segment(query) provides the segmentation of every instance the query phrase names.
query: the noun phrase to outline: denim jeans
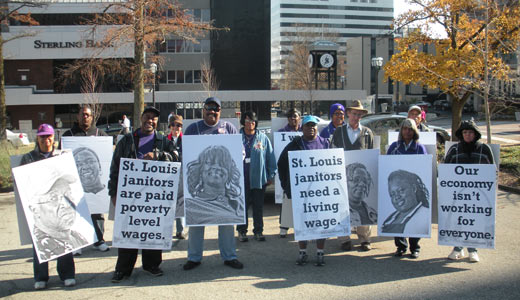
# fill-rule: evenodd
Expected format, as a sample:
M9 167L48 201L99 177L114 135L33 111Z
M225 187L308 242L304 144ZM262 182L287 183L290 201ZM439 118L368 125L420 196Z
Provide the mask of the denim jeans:
M243 225L237 225L237 231L247 233L248 225L248 211L252 204L253 218L253 233L263 233L263 210L264 200L265 188L261 189L256 189L246 190L245 196L246 206L246 223Z
M225 261L235 259L237 258L236 253L236 242L234 234L234 225L222 225L218 227L219 232L218 237L219 246L221 258ZM188 248L188 260L196 262L200 262L202 259L203 252L204 234L205 226L196 226L194 227L189 227Z
M67 254L57 258L57 269L59 277L62 281L75 278L75 268L74 261L72 253ZM33 266L34 278L35 282L42 281L47 282L49 279L48 262L40 263L39 262L36 252L33 245Z

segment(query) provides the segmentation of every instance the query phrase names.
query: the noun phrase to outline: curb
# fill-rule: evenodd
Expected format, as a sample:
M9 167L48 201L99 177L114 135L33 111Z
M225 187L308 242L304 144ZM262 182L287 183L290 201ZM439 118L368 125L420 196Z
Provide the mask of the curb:
M520 189L518 188L507 186L499 184L498 186L501 190L517 194L520 194Z

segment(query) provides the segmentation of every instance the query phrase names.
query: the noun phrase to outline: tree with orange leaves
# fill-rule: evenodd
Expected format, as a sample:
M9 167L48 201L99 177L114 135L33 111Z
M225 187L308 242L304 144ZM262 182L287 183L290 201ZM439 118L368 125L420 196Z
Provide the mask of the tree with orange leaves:
M4 59L3 52L3 48L5 44L16 39L35 35L35 32L27 31L22 31L14 33L10 32L7 36L4 32L9 32L7 29L11 22L20 22L29 25L38 25L38 22L31 17L31 14L21 14L18 12L22 9L34 7L41 7L45 5L38 1L12 1L2 0L0 3L0 24L1 28L0 37L0 141L6 140L6 131L7 125L5 89Z
M401 29L411 26L415 27L408 34L397 40L397 51L384 67L386 77L408 84L412 83L440 89L448 95L452 104L452 133L460 126L463 107L468 98L474 93L482 95L489 95L489 78L505 81L510 79L510 70L503 58L506 54L517 51L520 40L520 5L518 0L489 1L481 0L407 0L420 9L403 13L395 21L395 29ZM431 45L435 48L432 53L425 53L420 50L424 44ZM442 29L442 37L433 28Z

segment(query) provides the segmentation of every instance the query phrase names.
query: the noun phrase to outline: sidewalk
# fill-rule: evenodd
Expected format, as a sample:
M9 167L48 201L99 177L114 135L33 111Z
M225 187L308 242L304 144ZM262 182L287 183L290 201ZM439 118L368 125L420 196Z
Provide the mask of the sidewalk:
M499 191L497 205L496 250L480 250L481 263L472 264L465 260L454 262L446 259L452 247L437 246L437 225L432 226L432 239L421 239L421 257L416 260L392 257L395 250L392 238L373 237L374 250L367 252L358 251L344 252L339 251L340 239L329 239L325 245L326 267L314 267L315 244L309 244L310 263L303 267L294 265L298 252L292 233L285 240L278 237L278 207L268 203L265 208L265 226L266 242L258 242L252 239L246 243L237 243L239 260L245 264L244 270L237 270L224 266L218 254L217 227L207 227L204 258L200 267L190 271L183 271L182 266L186 260L187 240L176 241L172 251L164 252L162 268L166 274L162 277L153 278L143 272L139 258L131 278L115 285L110 282L117 255L116 248L103 253L86 248L81 256L75 258L77 286L65 289L57 276L55 262L51 262L49 288L42 291L33 291L32 251L29 246L20 247L13 193L0 194L1 231L0 260L0 296L12 299L116 299L334 299L520 299L520 264L518 231L520 227L520 196ZM105 237L111 241L113 222L107 222Z

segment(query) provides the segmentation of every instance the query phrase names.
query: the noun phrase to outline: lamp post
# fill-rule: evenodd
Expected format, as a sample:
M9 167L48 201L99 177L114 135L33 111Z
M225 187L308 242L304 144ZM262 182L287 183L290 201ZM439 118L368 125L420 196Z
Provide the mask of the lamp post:
M151 64L150 65L150 71L152 72L153 76L152 96L153 105L155 108L155 81L157 69L157 64L153 63Z
M340 75L341 89L344 90L345 76L342 75L341 77Z
M375 85L375 108L375 112L379 112L380 108L379 110L378 91L378 74L383 64L383 58L381 57L373 57L371 60L371 64L374 69L375 67L376 72Z

